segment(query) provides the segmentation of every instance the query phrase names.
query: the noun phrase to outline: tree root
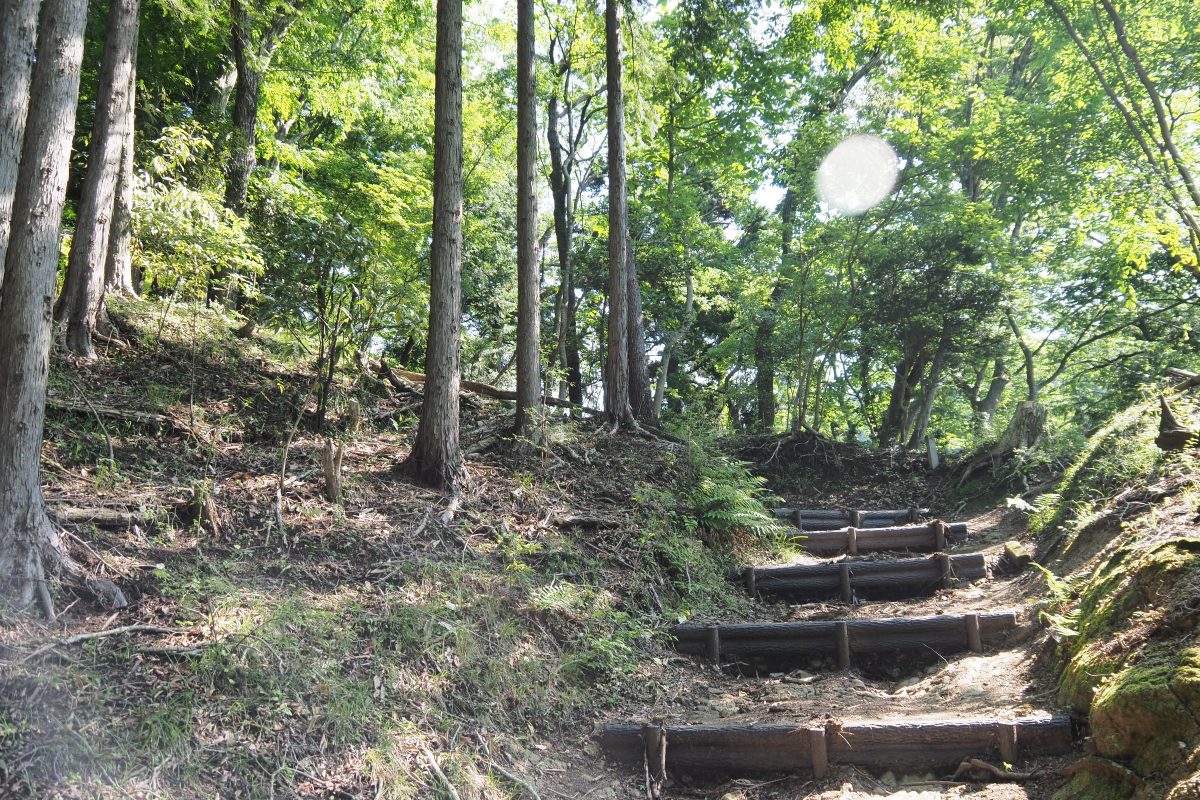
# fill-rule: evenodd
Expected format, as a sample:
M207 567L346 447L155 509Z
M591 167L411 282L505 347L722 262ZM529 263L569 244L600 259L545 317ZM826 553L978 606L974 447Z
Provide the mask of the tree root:
M47 619L53 620L56 616L53 597L50 590L51 580L56 577L64 578L93 597L106 609L119 609L129 605L125 595L114 582L93 576L70 556L57 526L51 521L44 503L39 497L34 508L29 510L19 528L9 533L10 538L0 550L0 572L9 575L9 585L0 589L0 611L22 613L36 603Z

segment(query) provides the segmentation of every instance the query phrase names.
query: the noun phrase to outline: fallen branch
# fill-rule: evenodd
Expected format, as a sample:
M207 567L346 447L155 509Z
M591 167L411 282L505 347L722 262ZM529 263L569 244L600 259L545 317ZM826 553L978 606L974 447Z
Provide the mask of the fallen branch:
M407 393L416 393L416 385L423 385L426 380L426 374L392 367L382 358L377 361L364 354L356 357L359 364L375 372L389 382L396 390ZM460 390L497 400L515 402L518 396L515 391L507 390L488 384L464 379L460 381ZM541 403L550 406L571 409L578 409L593 416L603 416L603 411L585 406L576 406L568 401L549 396L542 396Z
M1020 781L1030 780L1032 773L1024 772L1013 772L1002 769L977 758L969 758L961 762L954 776L955 780L963 775L970 777L975 773L988 774L999 780Z
M182 433L195 434L187 425L169 416L161 414L102 406L98 406L89 402L85 403L79 403L51 396L48 396L46 402L48 407L71 412L86 414L91 414L149 425L164 425Z
M63 639L52 641L33 651L23 659L22 663L31 660L39 655L57 647L68 646L95 639L128 633L144 632L149 633L168 634L186 632L178 628L170 628L162 626L143 624L135 624L70 636Z
M447 777L438 764L435 757L427 748L423 747L422 751L433 773L440 781L446 789L452 800L461 800L460 796L454 786Z

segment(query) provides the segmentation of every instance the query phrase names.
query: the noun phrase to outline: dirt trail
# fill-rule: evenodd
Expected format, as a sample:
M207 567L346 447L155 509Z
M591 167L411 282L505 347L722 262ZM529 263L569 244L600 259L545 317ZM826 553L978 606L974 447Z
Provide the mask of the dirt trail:
M646 704L626 709L625 720L659 720L668 725L708 723L805 723L830 719L850 721L939 721L989 718L1005 720L1054 712L1054 687L1042 684L1037 666L1046 649L1046 634L1036 625L1030 607L1038 578L1029 571L936 592L932 597L905 601L859 603L850 608L840 604L761 602L743 620L725 619L721 622L869 618L1018 611L1018 628L982 653L943 657L933 654L858 661L855 669L840 673L828 662L776 672L757 672L752 668L719 667L691 657L670 658L672 679L659 686L647 686ZM728 800L768 798L811 798L822 800L886 797L900 799L966 797L1012 800L1049 798L1060 782L1064 758L1025 759L1019 767L1033 773L1033 778L1016 784L956 782L951 775L933 774L873 776L856 768L834 767L827 779L818 781L795 778L769 781L738 780L719 785L670 785L664 789L663 798L701 797ZM979 552L998 557L1005 541L1027 536L1023 516L1004 508L959 519L969 524L969 535L952 552ZM645 796L637 776L627 775L617 788L607 782L615 772L600 777L593 762L590 787L572 786L579 794L554 795L607 798ZM796 561L818 561L801 555Z

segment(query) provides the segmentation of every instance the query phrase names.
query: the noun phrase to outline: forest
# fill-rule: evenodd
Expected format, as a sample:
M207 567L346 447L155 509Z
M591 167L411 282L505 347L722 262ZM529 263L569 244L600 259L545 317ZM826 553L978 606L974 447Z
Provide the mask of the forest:
M723 610L719 573L753 552L780 553L773 498L839 508L941 504L941 516L1010 500L1046 538L1143 470L1189 475L1142 505L1192 491L1200 471L1148 450L1103 461L1122 476L1092 491L1076 466L1156 414L1187 443L1200 342L1200 7L1190 0L168 0L0 0L0 686L0 792L92 797L87 781L57 795L78 765L117 758L129 782L89 774L115 796L181 796L192 778L212 796L369 796L312 765L205 763L199 717L179 739L134 719L138 745L49 746L79 725L151 691L152 681L81 711L81 668L48 636L98 627L128 635L221 630L215 596L231 603L268 574L277 590L358 582L453 587L451 605L495 590L532 616L494 607L470 624L512 626L510 668L524 671L517 639L554 646L559 665L531 676L533 710L513 710L511 686L493 723L504 730L562 730L597 712L589 702L623 702L656 617ZM504 796L465 788L469 764L488 764L514 797L539 793L479 741L410 744L397 774L375 739L418 734L379 717L348 733L356 709L315 737L350 752L380 797ZM344 606L268 594L238 625L280 625L274 651L223 638L221 667L210 639L109 653L123 676L131 658L261 673L309 698L340 685L326 674L290 675L307 647L294 630L330 628ZM65 659L56 692L76 698L43 727L23 711L47 654ZM432 642L428 623L389 617L354 640ZM478 653L454 658L478 681L457 691L487 706L501 682ZM448 536L496 563L486 579L449 570ZM1038 592L1088 607L1083 583L1068 591L1047 572ZM573 532L570 559L540 539L548 528ZM358 528L393 526L406 555ZM663 597L629 599L647 573ZM380 608L330 592L372 621ZM302 544L316 527L348 540ZM147 767L148 754L165 747L168 768ZM381 704L384 685L372 674L360 677ZM448 778L429 746L458 761ZM571 680L608 685L598 701ZM1140 785L1162 766L1130 771Z

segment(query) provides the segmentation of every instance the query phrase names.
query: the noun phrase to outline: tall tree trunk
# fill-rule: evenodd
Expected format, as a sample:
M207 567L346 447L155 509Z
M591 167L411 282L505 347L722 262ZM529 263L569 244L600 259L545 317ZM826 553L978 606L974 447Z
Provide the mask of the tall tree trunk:
M230 154L226 173L225 206L240 215L244 215L250 177L256 163L257 121L262 73L253 55L249 16L241 0L231 0L231 45L237 76L233 115L233 131Z
M941 377L952 342L952 327L950 319L944 320L938 344L928 374L923 382L921 399L915 416L911 435L908 441L908 448L913 449L919 447L924 440L931 418L933 406L940 386Z
M781 207L781 257L780 274L774 282L768 303L762 311L762 316L756 330L754 348L758 413L758 421L761 429L768 432L774 429L776 413L776 405L774 379L775 375L775 354L774 339L777 309L783 298L785 286L782 275L790 260L795 216L795 192L789 187L784 195Z
M0 0L0 287L4 286L4 266L9 239L14 197L30 95L30 84L38 17L39 0Z
M921 343L913 339L904 342L904 352L896 367L894 381L887 408L879 428L878 441L881 446L888 446L896 443L902 435L905 412L908 400L908 385L909 375L914 364L918 359Z
M455 493L462 471L462 457L459 445L459 408L461 313L461 265L463 190L462 67L462 0L438 0L437 7L434 155L434 216L431 247L430 313L423 408L417 435L407 466L413 476L424 484Z
M622 427L635 425L630 397L628 317L629 313L628 279L626 262L627 222L624 126L619 0L606 0L605 13L606 43L609 205L608 256L608 336L605 369L606 414L615 431Z
M686 266L686 297L682 323L680 329L668 335L664 348L659 368L654 396L653 407L656 421L662 409L671 372L673 351L686 336L692 323L694 315L694 282L690 266Z
M68 349L84 358L95 358L92 338L102 306L108 248L114 203L124 147L128 136L128 109L138 29L140 0L111 0L106 25L106 36L97 92L96 113L88 160L63 289L55 309L56 318L66 320Z
M56 529L48 518L39 480L58 247L77 103L87 0L43 0L37 40L38 57L32 73L31 92L38 100L29 107L13 204L13 224L6 259L6 279L0 305L0 435L0 565L0 612L25 609L38 600L49 617L53 615L53 601L46 581L49 574L62 569L82 578L80 570L69 560ZM111 606L125 606L123 594L109 582L91 581L88 586Z
M559 104L557 85L547 103L547 136L551 165L550 179L553 201L554 228L559 264L559 287L555 307L557 360L565 375L560 394L574 405L582 405L582 396L579 358L576 340L574 283L571 259L570 174L565 165L564 153L558 131Z
M134 178L136 83L136 60L137 44L135 39L134 52L134 67L130 75L130 86L126 108L125 139L122 148L121 162L114 204L105 270L106 291L135 298L139 291L134 279L132 260L132 217Z
M627 230L626 243L626 277L628 302L627 315L630 404L635 418L644 421L653 421L656 417L652 399L645 343L646 339L640 288L632 244L632 239Z
M519 448L527 449L538 444L540 439L541 396L540 387L540 274L537 235L536 158L536 93L534 7L533 0L517 0L517 227L518 307L516 355L516 433Z
M1005 389L1008 383L1008 379L1006 365L1003 359L997 358L994 363L993 370L987 393L978 404L976 411L980 416L983 426L990 426L993 417L998 409Z

